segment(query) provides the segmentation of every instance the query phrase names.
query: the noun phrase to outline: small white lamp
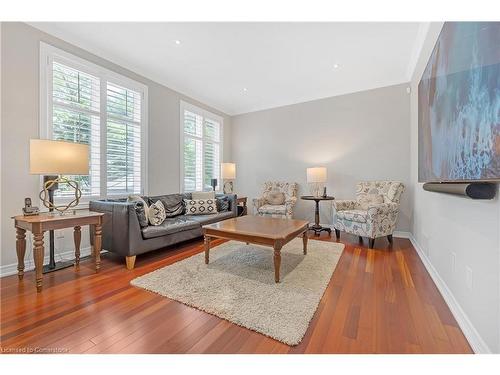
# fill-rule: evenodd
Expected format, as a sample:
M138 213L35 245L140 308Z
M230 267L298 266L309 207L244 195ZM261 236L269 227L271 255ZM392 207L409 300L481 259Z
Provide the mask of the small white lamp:
M235 163L221 163L221 177L223 181L223 190L224 194L232 194L233 192L233 181L236 177L236 167Z
M327 169L324 167L312 167L307 169L307 182L309 185L311 194L316 197L321 196L321 190L324 186L327 180Z
M44 175L44 184L43 189L40 193L40 198L45 206L51 211L54 209L62 213L71 207L77 206L82 193L77 182L60 176L63 175L89 175L89 147L88 145L71 142L37 139L30 139L30 174L35 174ZM55 191L60 183L65 183L72 187L75 191L75 197L68 205L55 206L53 196Z

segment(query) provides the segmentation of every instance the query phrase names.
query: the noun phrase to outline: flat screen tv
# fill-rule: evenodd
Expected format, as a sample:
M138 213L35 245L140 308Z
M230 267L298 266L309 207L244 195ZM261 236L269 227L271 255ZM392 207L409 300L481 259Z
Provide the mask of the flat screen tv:
M445 22L418 86L418 174L419 182L449 182L500 181L500 22Z

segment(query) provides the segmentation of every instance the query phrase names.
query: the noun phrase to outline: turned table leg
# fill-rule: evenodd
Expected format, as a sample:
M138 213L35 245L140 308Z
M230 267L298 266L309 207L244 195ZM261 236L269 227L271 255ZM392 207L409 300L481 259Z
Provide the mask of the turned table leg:
M16 250L18 261L18 268L17 266L19 280L22 280L24 275L24 270L25 266L24 261L26 249L26 230L18 227L16 227Z
M315 227L318 228L320 227L319 220L320 222L319 202L319 200L316 200L315 203Z
M102 248L102 225L100 224L96 224L94 228L95 229L94 238L94 250L95 264L96 272L98 272L100 268L100 262L101 264L100 255Z
M204 242L205 258L205 264L209 264L209 258L210 242L210 238L209 236L205 236L204 238Z
M275 278L275 283L279 283L280 279L280 275L281 255L280 253L282 246L281 242L276 242L273 247L274 251L274 258Z
M79 269L80 259L80 254L81 234L81 227L79 226L75 226L74 229L74 235L75 255L75 266L78 270Z
M302 236L303 242L303 254L306 255L307 255L307 246L308 240L307 231L305 231Z
M35 263L36 283L37 292L41 292L43 284L42 277L44 254L44 243L43 239L44 235L42 231L33 233L34 237L34 259Z

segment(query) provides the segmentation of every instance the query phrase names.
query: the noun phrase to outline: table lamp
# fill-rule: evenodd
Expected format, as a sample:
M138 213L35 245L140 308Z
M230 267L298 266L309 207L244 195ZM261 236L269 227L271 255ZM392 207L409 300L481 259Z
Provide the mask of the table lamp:
M312 167L307 169L307 182L309 185L310 191L313 196L317 197L321 196L321 191L325 184L327 180L327 169L324 167Z
M39 195L42 202L51 212L55 209L62 214L70 208L78 205L82 194L77 182L60 175L89 175L89 146L82 144L71 142L36 139L30 139L30 174L38 174L44 176L43 183L43 188ZM73 200L67 204L63 205L54 205L54 191L59 188L59 184L67 184L73 188L75 192ZM54 253L54 232L50 230L50 261L48 266L44 268L44 272L48 272L65 267L66 265L56 268Z
M223 181L223 190L224 194L232 194L233 192L233 181L236 177L236 167L235 163L221 163L221 177Z

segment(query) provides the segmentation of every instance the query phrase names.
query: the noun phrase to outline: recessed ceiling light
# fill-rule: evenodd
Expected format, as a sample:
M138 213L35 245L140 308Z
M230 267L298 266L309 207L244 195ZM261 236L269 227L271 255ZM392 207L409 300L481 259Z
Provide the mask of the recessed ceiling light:
M339 65L338 64L334 64L333 67L335 69L339 68Z
M249 90L247 88L243 88L243 92L247 92Z
M175 40L175 44L178 45L182 44L181 43L181 41L179 40Z

